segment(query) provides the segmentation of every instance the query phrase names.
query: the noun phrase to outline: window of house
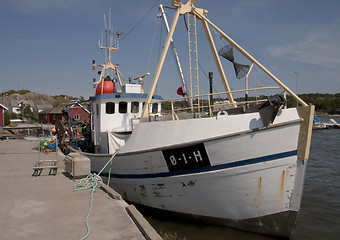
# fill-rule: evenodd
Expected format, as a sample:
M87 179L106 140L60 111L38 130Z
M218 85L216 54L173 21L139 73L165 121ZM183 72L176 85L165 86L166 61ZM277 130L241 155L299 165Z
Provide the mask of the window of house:
M107 102L106 105L106 114L114 114L115 112L115 103L111 102Z
M79 114L75 114L74 116L74 120L79 120L80 118Z
M131 105L131 113L138 113L139 111L139 102L132 102Z
M119 105L119 113L127 113L127 102L120 102Z

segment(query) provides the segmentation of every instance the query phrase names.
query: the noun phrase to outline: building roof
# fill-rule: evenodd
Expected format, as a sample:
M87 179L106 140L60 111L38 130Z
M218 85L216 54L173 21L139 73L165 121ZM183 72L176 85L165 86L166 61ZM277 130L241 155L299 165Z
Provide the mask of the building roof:
M53 109L50 113L53 114L61 114L62 112L62 110L66 109L81 108L88 113L90 113L89 111L80 104L78 103L75 103L71 104L61 104L57 107Z
M46 104L44 105L36 105L36 107L38 110L53 109L52 105L50 104Z
M44 109L40 112L38 113L39 115L42 114L48 114L49 113L54 109L50 108L48 109Z
M62 110L66 109L66 105L68 104L60 104L59 106L53 109L50 113L53 114L59 114L60 113L61 115L62 111Z
M13 107L19 107L20 103L23 103L25 105L31 105L29 106L34 107L35 105L33 101L31 100L11 100L10 102L10 106Z
M75 102L77 103L73 103L71 106L67 106L67 107L72 109L73 108L82 108L84 110L88 113L90 113L90 111L88 111L85 107L80 104L81 103Z
M25 105L30 105L32 107L36 106L35 105L33 101L31 100L21 100L20 99L19 104L22 103Z
M8 108L1 104L0 103L0 107L6 110L8 110Z

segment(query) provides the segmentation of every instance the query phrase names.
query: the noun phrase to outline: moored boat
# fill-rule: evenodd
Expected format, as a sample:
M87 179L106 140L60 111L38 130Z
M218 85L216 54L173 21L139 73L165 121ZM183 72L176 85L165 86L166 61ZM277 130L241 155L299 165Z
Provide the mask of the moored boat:
M332 129L340 129L340 124L335 121L335 120L331 118L329 121L330 122L321 122L320 118L318 116L314 116L313 121L313 130L317 130Z
M91 141L94 153L81 152L91 159L91 170L98 173L108 161L113 161L103 171L104 176L110 177L110 185L123 196L126 200L156 209L173 212L191 218L250 231L286 237L291 237L295 227L300 207L311 138L314 107L308 105L228 36L218 28L205 16L208 11L194 7L195 0L189 0L185 5L178 0L173 0L173 6L176 10L148 94L144 94L142 78L135 84L124 82L117 66L109 61L102 65L93 65L103 69L97 84L96 95L91 103ZM185 14L202 22L215 61L226 92L217 95L226 95L227 101L216 104L211 99L218 94L193 94L184 98L164 100L154 92L179 16ZM237 73L239 78L247 77L254 64L270 77L279 86L262 88L260 90L276 89L281 93L272 96L264 101L248 99L248 93L260 88L231 91L219 58L219 54L233 63ZM229 43L228 47L218 53L210 32L211 26ZM251 62L251 67L235 63L231 50L236 49ZM286 108L285 93L292 95L302 105L296 108ZM241 91L247 94L244 102L235 102L233 94ZM118 77L116 82L104 75L106 69L113 69ZM178 107L175 102L184 100L190 102L187 107ZM165 103L170 103L170 109L166 113L161 106ZM120 89L115 85L118 80ZM109 90L104 90L107 85ZM114 50L112 46L109 51Z

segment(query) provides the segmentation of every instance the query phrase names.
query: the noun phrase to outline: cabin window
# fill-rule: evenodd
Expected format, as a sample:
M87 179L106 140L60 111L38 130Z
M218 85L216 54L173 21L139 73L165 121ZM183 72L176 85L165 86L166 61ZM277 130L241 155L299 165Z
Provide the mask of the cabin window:
M139 102L132 102L131 105L131 113L138 113L139 111Z
M127 102L120 102L119 105L119 113L127 113Z
M158 105L159 104L155 103L153 104L152 105L152 113L157 113L158 111Z
M115 103L111 102L107 102L106 105L106 114L114 114L115 112Z

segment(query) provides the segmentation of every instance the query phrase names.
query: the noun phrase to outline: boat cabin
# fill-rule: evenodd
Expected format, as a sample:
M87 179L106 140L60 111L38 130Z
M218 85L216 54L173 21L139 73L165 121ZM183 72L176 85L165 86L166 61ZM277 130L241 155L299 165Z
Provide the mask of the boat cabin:
M142 93L142 86L139 84L124 84L122 88L121 92L117 92L114 82L105 77L105 80L98 84L96 91L96 95L91 105L91 110L92 114L91 118L92 130L92 139L94 146L95 153L101 153L105 154L114 152L116 148L125 144L125 142L140 119L147 95L147 94ZM153 116L159 116L161 111L161 103L154 103L149 110ZM152 99L159 100L164 100L158 95L154 95ZM111 86L109 91L107 86ZM99 89L103 89L103 91L97 90Z

